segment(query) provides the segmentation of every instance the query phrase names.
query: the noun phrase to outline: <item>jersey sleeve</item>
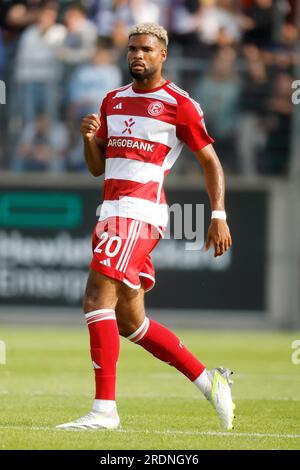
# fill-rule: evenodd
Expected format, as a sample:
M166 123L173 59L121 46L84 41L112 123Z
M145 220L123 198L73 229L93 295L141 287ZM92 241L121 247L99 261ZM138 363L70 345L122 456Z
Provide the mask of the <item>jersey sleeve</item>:
M178 108L176 124L176 129L177 137L181 140L194 152L201 149L214 142L214 139L208 135L205 125L203 114L199 104L195 101L189 98L188 97Z
M95 133L96 138L102 139L106 141L108 136L107 125L107 116L106 112L107 96L103 99L100 109L100 120L101 126L97 129L96 134Z

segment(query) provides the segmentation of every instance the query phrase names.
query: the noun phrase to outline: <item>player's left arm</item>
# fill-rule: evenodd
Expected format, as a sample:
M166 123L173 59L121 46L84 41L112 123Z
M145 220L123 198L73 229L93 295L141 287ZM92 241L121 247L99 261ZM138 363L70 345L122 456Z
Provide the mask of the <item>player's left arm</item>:
M225 211L225 184L224 173L219 159L212 145L210 144L199 150L194 152L197 159L203 168L206 187L209 197L212 211ZM232 244L231 234L226 220L218 218L212 218L208 231L206 240L205 249L208 250L212 242L213 243L215 252L214 257L220 256L226 252Z

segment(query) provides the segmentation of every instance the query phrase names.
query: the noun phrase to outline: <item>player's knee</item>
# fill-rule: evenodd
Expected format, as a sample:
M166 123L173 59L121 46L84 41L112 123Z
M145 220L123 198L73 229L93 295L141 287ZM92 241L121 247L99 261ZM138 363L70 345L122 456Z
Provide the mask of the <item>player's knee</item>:
M116 281L91 270L89 276L83 301L83 307L85 314L95 310L109 308L114 310L118 299L117 292L117 286Z
M106 286L89 283L87 286L83 301L83 309L85 313L86 313L100 309L106 308L115 309L117 301L117 297L115 291L111 289L107 289Z
M120 336L127 338L129 336L133 333L139 328L140 324L140 322L138 323L139 322L130 321L118 318L117 319L117 323Z
M83 301L83 309L85 313L88 313L98 309L97 304L92 298L86 297L85 297Z
M96 290L88 290L90 291L85 294L83 301L83 309L85 313L88 313L99 309L106 308L114 308L114 303L110 300L112 299L107 299L103 296L99 290L95 289Z

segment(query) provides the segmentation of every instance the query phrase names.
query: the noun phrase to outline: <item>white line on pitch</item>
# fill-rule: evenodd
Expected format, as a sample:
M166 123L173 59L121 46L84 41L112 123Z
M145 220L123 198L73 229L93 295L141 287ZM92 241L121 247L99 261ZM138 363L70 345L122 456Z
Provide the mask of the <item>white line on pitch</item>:
M139 430L125 429L121 429L113 432L124 433L134 433L147 434L170 435L210 436L241 437L255 437L260 438L264 437L269 438L279 438L300 439L300 434L278 434L266 433L228 432L206 431L185 431L167 430L163 431L153 430ZM41 431L39 430L48 431L52 431L61 432L65 430L54 429L56 427L38 426L28 426L0 425L0 429L22 430ZM78 429L79 430L73 429L72 432L77 431L81 432L86 430ZM106 432L109 430L103 430Z
M229 432L205 431L184 431L168 430L164 431L148 430L129 430L123 429L116 431L119 432L138 433L161 434L165 434L186 435L209 436L244 437L256 437L285 438L293 438L298 439L300 438L300 434L281 434L261 433Z
M62 397L82 397L90 397L90 393L83 393L79 392L75 394L67 392L60 393L60 392L51 393L43 391L34 391L18 393L16 392L10 392L6 390L0 390L0 395L9 395L15 397L22 396L39 397L37 396ZM280 396L276 397L269 396L263 397L250 397L234 394L234 399L241 401L262 401L295 402L299 402L300 398L292 397L284 397ZM153 399L162 398L162 394L152 392L136 394L138 393L120 393L119 396L120 399L130 398L131 399L138 398L142 398L144 399L149 398ZM188 397L187 395L169 394L167 396L168 399L183 399L186 401L206 401L205 397L201 395L193 396Z

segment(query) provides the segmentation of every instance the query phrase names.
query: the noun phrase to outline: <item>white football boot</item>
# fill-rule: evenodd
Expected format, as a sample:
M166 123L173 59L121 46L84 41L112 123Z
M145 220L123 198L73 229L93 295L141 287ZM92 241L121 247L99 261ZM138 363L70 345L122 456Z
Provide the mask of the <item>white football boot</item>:
M231 388L233 381L229 378L232 373L229 369L221 367L206 371L212 386L211 390L208 396L206 397L216 411L218 415L221 422L222 427L227 430L233 430L233 421L235 417L234 414L235 405L232 400L231 392Z
M85 416L82 417L74 421L66 423L56 426L57 429L71 430L78 429L88 430L103 429L116 429L120 427L120 420L118 414L117 409L114 409L110 412L100 412L93 410Z

